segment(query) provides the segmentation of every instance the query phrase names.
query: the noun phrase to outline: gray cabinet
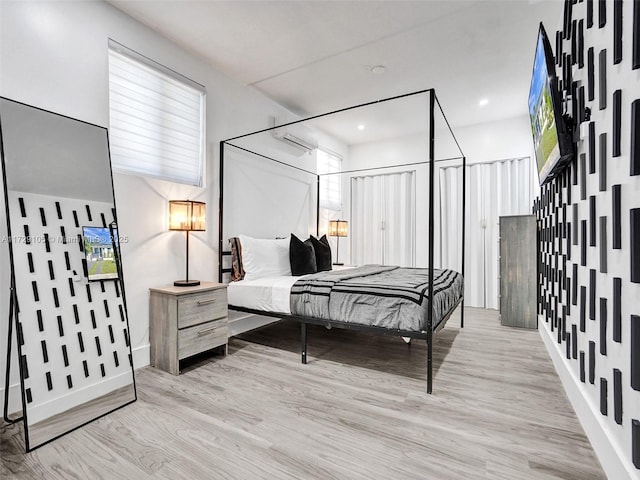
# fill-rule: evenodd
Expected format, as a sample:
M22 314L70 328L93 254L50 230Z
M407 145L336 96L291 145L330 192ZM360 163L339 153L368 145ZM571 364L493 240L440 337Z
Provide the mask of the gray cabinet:
M537 329L537 224L535 215L501 216L499 220L500 238L500 313L502 325Z

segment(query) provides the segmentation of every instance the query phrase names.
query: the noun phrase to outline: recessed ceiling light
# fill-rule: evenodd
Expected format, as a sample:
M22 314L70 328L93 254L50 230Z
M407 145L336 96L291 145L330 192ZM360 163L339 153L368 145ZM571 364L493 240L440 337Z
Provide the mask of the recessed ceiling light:
M385 73L386 69L387 68L383 65L375 65L370 67L370 72L376 74L381 74Z
M487 98L483 98L479 100L478 105L481 107L488 105L489 101Z
M361 124L360 123L357 127L359 131L360 130L361 131L365 129L365 125Z

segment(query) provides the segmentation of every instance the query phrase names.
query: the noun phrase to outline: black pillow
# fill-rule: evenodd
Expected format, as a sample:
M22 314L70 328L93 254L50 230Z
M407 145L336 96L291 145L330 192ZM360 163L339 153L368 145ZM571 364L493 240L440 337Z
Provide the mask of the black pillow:
M310 239L303 242L293 234L291 234L289 253L292 275L298 276L317 272L315 251Z
M328 271L332 270L332 257L330 245L326 235L324 235L318 239L317 239L310 235L310 239L315 251L315 257L317 269L318 272L323 271Z

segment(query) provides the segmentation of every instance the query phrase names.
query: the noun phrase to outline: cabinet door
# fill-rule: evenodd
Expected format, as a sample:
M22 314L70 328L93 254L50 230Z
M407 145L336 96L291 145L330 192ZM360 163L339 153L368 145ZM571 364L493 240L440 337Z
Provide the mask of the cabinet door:
M397 265L407 267L415 267L416 225L416 188L415 172L410 171L389 174L351 177L351 219L350 232L352 249L349 263L357 265L374 264Z
M531 215L519 216L500 217L500 307L501 321L503 325L530 328L537 328L537 228L535 216Z

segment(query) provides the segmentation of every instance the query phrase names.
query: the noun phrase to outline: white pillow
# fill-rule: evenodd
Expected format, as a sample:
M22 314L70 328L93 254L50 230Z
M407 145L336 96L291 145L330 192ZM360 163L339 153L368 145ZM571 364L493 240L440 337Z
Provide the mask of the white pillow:
M245 274L244 280L254 280L267 277L276 276L291 276L289 253L290 238L280 239L259 239L243 235L238 235L242 250L242 261Z

